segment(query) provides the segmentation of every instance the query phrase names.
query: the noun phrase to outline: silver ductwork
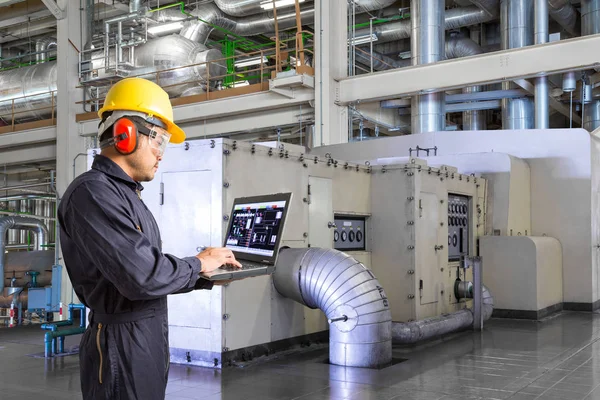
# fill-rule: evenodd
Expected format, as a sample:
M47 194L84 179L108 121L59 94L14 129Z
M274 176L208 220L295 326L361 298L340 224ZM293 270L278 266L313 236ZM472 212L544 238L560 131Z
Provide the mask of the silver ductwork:
M150 40L136 47L132 60L125 55L124 61L134 66L131 75L140 75L144 78L156 81L156 71L181 67L187 65L198 64L221 59L222 55L220 51L215 49L209 49L204 45L185 38L179 34L175 34ZM209 65L203 64L159 73L159 84L173 97L178 97L186 90L201 85L205 88L210 77L223 76L226 72L226 67L221 63L213 63ZM105 65L102 51L92 55L93 69L103 73ZM114 61L114 49L110 54L110 59ZM190 83L182 85L185 81Z
M392 361L391 334L391 315L387 299L383 289L372 272L354 258L345 253L336 250L312 248L304 249L288 249L281 250L273 277L274 287L283 296L313 309L317 308L323 311L330 322L330 340L329 359L331 364L353 367L377 368L388 364Z
M535 129L549 129L549 88L547 76L541 76L535 79ZM534 38L535 44L543 44L549 41L548 0L535 0L535 33Z
M502 45L502 49L510 49L519 48L532 45L534 39L533 28L534 26L533 9L531 1L527 0L501 0L501 23ZM527 98L520 98L516 99L502 99L502 111L503 129L515 130L518 129L534 129L534 105L531 99ZM504 91L516 88L514 83L510 82L504 82L502 85Z
M213 28L210 24L218 26L243 37L258 35L274 31L275 27L275 20L272 13L264 13L242 18L234 18L226 16L220 9L213 4L203 4L189 13L200 20L187 21L179 34L193 41L204 44ZM296 26L296 12L292 11L278 13L277 18L278 28L281 30L292 28ZM303 24L312 24L314 21L314 8L311 4L309 7L305 6L301 8L301 16Z
M392 337L394 342L405 344L412 344L426 340L437 339L444 335L454 332L467 329L473 326L474 318L473 311L469 309L464 309L453 313L425 319L418 321L406 323L392 323ZM484 286L482 290L482 312L484 321L486 321L492 316L494 302L491 294L488 289Z
M582 0L581 5L581 13L582 35L592 35L600 33L600 0ZM600 100L592 100L589 104L584 104L584 115L583 128L591 132L600 127Z
M5 248L7 237L7 231L14 228L21 229L28 229L33 231L36 235L35 250L42 250L48 243L47 239L48 235L47 229L42 222L34 218L20 217L4 217L0 219L0 277L4 277L5 265ZM2 293L4 286L4 279L0 283L0 293Z
M129 13L137 13L140 9L142 0L130 0L129 3Z
M56 93L54 93L54 103L50 92L57 90L57 66L56 61L52 61L21 68L12 69L0 72L0 107L0 118L9 125L12 121L13 103L14 98L14 112L16 122L26 122L46 118L51 114L52 106L56 107Z
M473 25L476 25L493 20L496 17L489 14L476 6L468 6L459 8L449 9L442 13L443 21L439 26L445 26L445 30L457 29ZM410 38L412 34L411 21L407 19L394 22L378 25L373 28L373 32L377 37L377 44L396 41L404 39ZM364 28L356 31L357 37L370 35L370 28ZM411 16L415 13L411 12Z
M438 62L444 59L445 49L444 12L445 7L444 0L411 0L411 12L412 34L411 38L412 62L413 66ZM413 96L411 105L412 134L441 131L445 130L445 92L433 93Z
M50 48L57 48L57 42L55 38L44 38L36 40L36 47L35 45L36 53L36 62L41 63L49 61L50 56L49 53Z
M455 35L446 39L446 58L450 59L467 57L484 53L481 47L470 38ZM462 112L463 130L486 130L486 115L484 110L471 110ZM482 90L481 86L472 86L470 87L463 88L463 93L470 93L481 92Z
M215 0L215 3L223 13L236 17L242 17L262 13L266 11L259 6L265 0ZM383 9L394 4L398 0L362 0L356 3L357 8L357 12L363 12ZM277 13L284 12L291 7L283 8L278 7ZM303 7L305 4L301 4Z
M571 0L548 0L549 12L550 16L566 30L571 36L576 37L581 35L581 23L577 9L571 4Z

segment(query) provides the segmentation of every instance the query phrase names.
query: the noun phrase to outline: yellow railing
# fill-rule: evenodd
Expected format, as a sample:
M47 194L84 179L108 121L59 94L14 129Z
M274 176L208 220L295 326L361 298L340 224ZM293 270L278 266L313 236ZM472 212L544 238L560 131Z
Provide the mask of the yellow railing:
M3 100L0 100L0 119L4 121L10 121L10 125L0 126L0 132L6 131L8 126L10 126L10 131L16 131L16 125L20 125L22 122L28 122L46 120L53 126L56 122L56 90L44 92ZM39 107L33 105L37 100L41 103ZM25 114L31 114L30 118ZM15 122L20 119L21 122Z

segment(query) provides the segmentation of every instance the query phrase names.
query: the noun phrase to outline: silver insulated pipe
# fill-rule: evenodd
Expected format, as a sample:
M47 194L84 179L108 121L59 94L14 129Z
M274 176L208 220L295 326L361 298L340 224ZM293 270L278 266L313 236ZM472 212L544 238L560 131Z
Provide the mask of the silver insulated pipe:
M435 339L447 334L467 329L473 326L474 318L473 311L469 309L464 309L453 313L425 319L418 321L406 323L392 323L392 336L394 342L406 344L412 344L426 340ZM491 316L493 312L494 299L488 289L484 286L482 289L482 312L484 321L488 320Z
M383 289L371 271L351 256L337 250L312 248L304 249L288 249L281 250L273 277L275 288L281 295L313 309L318 308L324 312L330 324L330 341L329 358L331 364L352 367L378 368L389 364L392 360L391 333L391 314L386 296Z
M548 0L549 12L553 19L559 23L571 36L576 37L581 35L581 23L578 12L575 7L571 4L571 0Z
M535 79L535 129L549 129L549 93L548 76L542 76ZM535 44L543 44L549 41L548 1L549 0L535 0L534 8L535 10Z
M411 39L412 61L412 66L433 63L443 60L445 55L444 0L411 0L411 13L412 35ZM441 92L413 96L411 104L411 122L413 134L445 130L445 94Z
M45 62L49 61L50 56L49 55L49 49L52 47L57 48L57 42L55 38L44 38L36 40L36 62L40 63L41 62Z
M501 23L502 45L502 49L511 49L525 47L533 44L534 37L533 30L534 27L533 8L530 0L501 0ZM534 105L530 98L518 98L516 99L502 99L502 111L503 129L508 129L512 130L521 129L534 129ZM504 90L514 89L516 87L514 83L510 82L504 82L502 86Z
M0 279L1 277L0 286L0 293L2 293L4 286L5 249L7 238L7 233L9 229L25 229L32 230L36 235L35 250L43 250L44 246L48 244L47 237L48 239L48 233L47 229L41 221L33 218L14 216L16 217L6 217L0 218Z
M582 35L592 35L600 33L600 0L582 0L581 7ZM600 127L600 100L593 100L588 104L584 105L584 115L583 128L591 132Z

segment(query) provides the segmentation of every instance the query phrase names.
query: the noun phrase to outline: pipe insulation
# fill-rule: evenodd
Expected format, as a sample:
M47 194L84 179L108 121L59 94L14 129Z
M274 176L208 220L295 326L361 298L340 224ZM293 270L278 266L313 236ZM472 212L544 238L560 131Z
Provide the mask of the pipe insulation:
M190 14L198 18L198 20L187 21L180 32L181 35L195 42L204 44L213 28L210 24L223 28L237 35L245 37L258 35L274 31L275 27L275 20L272 13L264 13L242 18L228 17L214 4L210 3L208 4L203 4L191 11ZM295 11L278 13L277 17L278 29L283 30L296 27L296 15ZM310 7L305 6L301 8L301 18L303 24L312 24L314 21L314 8L311 4Z
M452 30L491 21L497 17L491 16L485 11L475 6L469 6L467 7L456 8L445 10L442 14L443 21L440 25L445 26L445 30ZM406 39L412 36L411 20L407 19L378 25L373 28L373 32L377 37L377 44L381 44ZM367 36L371 33L369 28L364 28L356 31L356 37Z
M582 0L581 7L582 35L592 35L600 33L600 0ZM593 99L590 103L584 105L584 115L583 128L591 132L600 127L600 100ZM589 71L590 75L596 72L594 71Z
M264 3L264 0L215 0L215 3L222 12L228 15L236 17L242 17L255 14L264 13L264 9L260 7L261 3ZM378 10L388 7L394 4L398 0L361 0L356 3L357 12L364 12ZM285 11L285 7L278 6L278 13ZM315 7L312 3L311 6Z
M388 364L392 361L391 332L391 314L386 296L383 289L371 271L358 261L347 254L336 250L315 248L301 249L281 249L273 277L274 287L282 295L312 309L319 309L323 311L330 322L330 341L329 358L331 364L353 367L377 368Z
M530 0L501 0L501 23L502 49L511 49L520 48L532 45L534 41L534 20L532 4ZM502 123L503 129L513 130L534 128L534 103L530 98L524 97L525 98L507 99L502 99ZM503 82L502 85L503 90L510 90L516 88L515 84L511 82Z
M571 4L571 0L548 0L548 9L550 16L573 37L581 36L581 21L577 9Z
M0 218L0 277L4 277L5 265L5 249L7 238L7 231L10 229L28 229L33 231L36 236L35 250L40 250L44 249L44 246L48 244L47 237L48 239L48 232L46 226L40 221L33 218L13 216L7 217ZM4 288L4 279L2 279L0 283L0 294Z
M413 66L435 63L444 59L445 53L444 13L445 11L444 0L411 0L411 23L412 27L411 54ZM440 92L431 93L413 96L411 100L411 125L413 134L441 131L445 131L445 92Z
M535 129L549 129L549 85L547 76L535 77ZM543 44L549 41L548 0L535 0L534 8L535 12L535 34L534 36L535 44Z
M460 58L478 55L483 53L483 51L479 45L474 41L467 37L457 35L453 35L446 39L446 59ZM470 110L462 112L463 130L485 130L487 125L486 122L486 112L482 110ZM463 93L467 93L482 92L482 87L480 86L472 86L461 89Z
M467 329L473 326L473 312L469 309L464 309L453 313L425 319L418 321L406 323L392 323L392 337L394 342L406 344L412 344L426 340L435 339L447 334ZM493 312L494 300L488 289L484 286L482 289L482 301L483 305L482 310L484 321L487 321L491 316Z

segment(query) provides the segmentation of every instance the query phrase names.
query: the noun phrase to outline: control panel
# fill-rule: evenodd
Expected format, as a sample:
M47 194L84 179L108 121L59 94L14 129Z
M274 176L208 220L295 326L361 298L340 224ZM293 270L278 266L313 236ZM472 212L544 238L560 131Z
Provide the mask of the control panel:
M353 250L357 251L366 249L365 245L366 241L365 217L346 217L336 216L334 220L335 225L334 229L334 248L338 250Z
M469 197L465 196L449 194L448 197L448 254L449 260L457 260L464 256L468 255L469 251L469 231L471 227L469 204Z

